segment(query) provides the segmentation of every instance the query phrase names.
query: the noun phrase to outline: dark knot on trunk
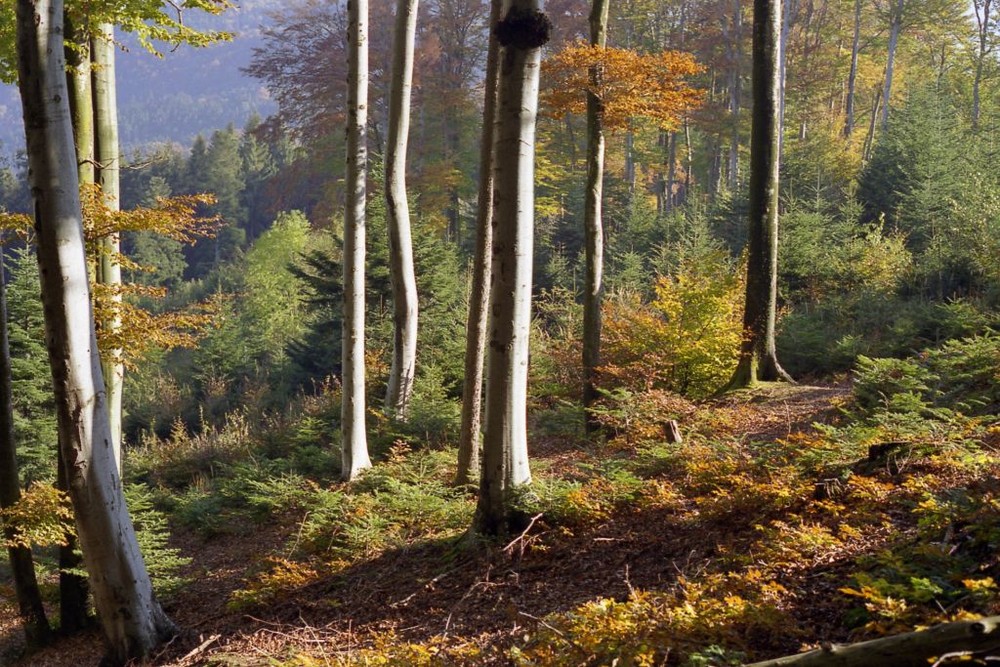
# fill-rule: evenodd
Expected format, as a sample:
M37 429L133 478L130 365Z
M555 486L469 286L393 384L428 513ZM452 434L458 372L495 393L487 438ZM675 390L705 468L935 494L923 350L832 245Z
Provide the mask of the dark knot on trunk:
M500 45L504 47L512 47L525 50L541 47L549 41L552 29L552 24L546 14L536 10L527 10L516 7L512 7L505 16L497 25L494 33Z

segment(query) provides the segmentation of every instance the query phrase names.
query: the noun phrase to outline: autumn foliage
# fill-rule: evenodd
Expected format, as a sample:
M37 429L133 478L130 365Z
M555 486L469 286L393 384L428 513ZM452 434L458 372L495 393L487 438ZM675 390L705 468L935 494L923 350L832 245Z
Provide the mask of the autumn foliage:
M545 60L543 68L548 84L543 94L544 105L554 117L560 118L567 114L584 114L586 109L586 92L593 92L603 103L605 128L612 131L626 128L632 119L644 118L655 122L665 129L676 126L679 118L702 102L703 92L690 86L686 79L705 69L688 53L673 51L645 54L622 48L592 46L581 40L566 47ZM599 76L592 80L590 68L598 68Z
M735 365L742 332L741 318L743 285L739 274L731 271L720 252L714 252L704 259L685 259L674 273L657 280L653 302L644 303L635 295L623 295L610 299L606 305L603 341L604 366L601 370L602 384L636 390L664 389L697 398L708 396L721 386Z

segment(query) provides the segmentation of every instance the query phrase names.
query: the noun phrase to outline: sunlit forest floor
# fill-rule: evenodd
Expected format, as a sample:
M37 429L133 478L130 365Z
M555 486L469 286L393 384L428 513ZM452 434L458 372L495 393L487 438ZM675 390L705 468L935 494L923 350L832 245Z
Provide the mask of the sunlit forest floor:
M448 486L453 451L396 447L367 482L349 488L284 474L257 486L258 496L241 495L242 510L220 509L222 522L209 531L182 524L175 526L171 544L192 560L179 573L182 583L164 604L182 630L154 659L155 665L528 664L610 664L617 656L641 664L726 665L791 653L824 641L853 641L996 609L998 471L1000 432L989 419L926 417L903 425L890 414L862 420L854 410L848 383L827 386L774 385L697 404L654 393L627 409L609 410L607 442L588 444L577 423L578 411L563 405L537 406L531 443L537 497L527 498L524 531L494 544L471 539L464 533L474 506L473 494ZM93 635L65 640L16 664L36 666L91 665L99 660L100 641ZM684 442L664 443L664 420L677 419ZM19 635L8 609L2 629L8 643ZM336 503L315 500L321 493L340 494Z

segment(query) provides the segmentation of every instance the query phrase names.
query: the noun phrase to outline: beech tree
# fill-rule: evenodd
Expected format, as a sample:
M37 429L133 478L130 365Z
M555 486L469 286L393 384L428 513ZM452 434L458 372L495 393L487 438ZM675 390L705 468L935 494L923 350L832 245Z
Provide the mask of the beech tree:
M342 356L342 477L346 480L354 479L362 470L371 466L368 450L365 421L365 295L364 291L367 149L368 51L368 0L352 0L348 6L348 22L347 153L343 264L344 309Z
M584 224L585 232L585 272L583 330L583 366L584 376L583 401L585 409L591 407L598 397L596 382L597 369L600 363L601 311L603 297L604 239L602 212L605 144L603 100L595 90L587 90L587 184L585 190ZM609 0L594 0L590 17L590 45L602 49L606 46ZM604 73L601 63L594 63L589 69L590 85L599 90ZM587 427L591 432L597 430L598 424L588 412Z
M598 397L596 382L601 356L601 311L603 298L604 236L602 216L605 140L605 130L626 130L635 118L649 119L668 129L675 128L681 115L697 105L701 98L700 92L689 86L685 78L702 70L691 55L673 51L643 54L626 49L605 47L608 7L600 0L595 0L591 17L591 44L578 42L563 49L547 60L544 68L550 79L544 98L554 116L584 112L587 118L587 179L584 211L586 278L584 290L583 349L582 357L584 377L583 398L585 407L590 407ZM593 430L597 425L588 418L588 428Z
M103 206L113 211L120 209L120 155L115 64L114 25L102 22L91 39L92 69L92 87L94 118L94 152L98 169L96 179L101 191ZM96 282L107 287L112 307L107 316L98 325L112 337L121 329L122 275L119 259L121 248L119 232L111 232L99 240L99 255L96 261ZM116 460L120 472L122 452L122 396L125 370L120 347L111 347L104 352L102 362L108 398L108 405Z
M467 322L464 386L456 484L468 484L480 467L482 389L491 275L494 174L492 169L494 149L494 131L499 71L499 46L497 40L490 38L488 45L486 71L484 85L483 119L480 142L479 182L472 281ZM489 24L491 30L499 22L502 0L492 0Z
M976 24L976 41L971 120L973 129L978 131L981 112L981 90L986 71L989 56L994 52L995 41L1000 31L1000 23L996 14L996 8L992 0L974 0L973 4Z
M549 41L552 26L539 0L504 0L501 17L490 37L498 41L500 70L495 125L493 165L494 175L494 232L491 277L491 309L486 399L487 405L479 495L475 521L477 530L490 535L506 532L516 517L512 507L515 491L531 482L527 445L527 387L533 252L535 127L537 114L541 47Z
M413 388L416 365L418 318L418 302L405 174L410 115L410 107L418 0L398 0L390 93L388 131L386 155L385 195L388 229L390 270L393 298L393 323L394 327L392 359L385 402L386 411L398 420L406 421Z
M738 364L728 388L737 388L749 386L759 381L792 380L778 364L775 337L777 286L778 197L779 175L779 75L778 48L781 20L781 0L754 0L752 86L753 94L750 171L749 214L746 295L743 323L745 333Z
M63 49L63 0L17 0L17 43L19 82L25 126L32 192L35 202L38 257L46 324L46 338L56 398L60 449L94 601L103 630L109 664L120 664L145 655L175 629L155 598L124 498L116 462L90 302L75 150L73 144Z

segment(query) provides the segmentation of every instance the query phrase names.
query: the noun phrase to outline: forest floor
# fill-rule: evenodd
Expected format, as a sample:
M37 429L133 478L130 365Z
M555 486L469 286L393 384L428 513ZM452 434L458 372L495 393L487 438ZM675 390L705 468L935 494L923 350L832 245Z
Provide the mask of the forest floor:
M758 547L762 522L774 513L756 513L752 506L721 512L700 504L701 516L696 520L677 503L623 502L568 528L538 513L520 536L496 544L474 543L460 536L422 541L357 561L328 576L313 577L264 603L234 609L231 596L259 575L267 559L286 553L302 518L291 516L209 537L188 531L175 533L174 544L192 559L184 574L190 581L166 601L165 607L182 631L162 649L151 664L178 667L197 665L309 665L353 663L357 650L405 644L413 646L413 663L435 659L442 664L510 663L507 650L540 631L563 637L550 615L565 614L594 599L635 600L637 591L677 590L713 568L715 560ZM844 620L850 599L835 592L848 583L848 571L863 554L875 554L889 541L914 530L915 519L898 511L892 517L828 549L807 550L774 576L784 592L783 612L796 619L796 628L786 633L767 627L749 627L743 640L755 646L755 658L791 653L821 641L850 639ZM745 444L805 440L815 435L816 425L835 421L851 389L842 384L829 386L771 386L706 402L696 407L703 429L706 422L732 441ZM548 474L570 477L608 452L581 446L579 439L550 434L533 439L532 460ZM95 634L66 639L15 664L33 667L78 667L98 664L101 645ZM0 632L10 643L18 632L9 609L0 616ZM588 662L587 649L567 638L568 651L580 650L580 664ZM628 446L616 455L631 456Z

